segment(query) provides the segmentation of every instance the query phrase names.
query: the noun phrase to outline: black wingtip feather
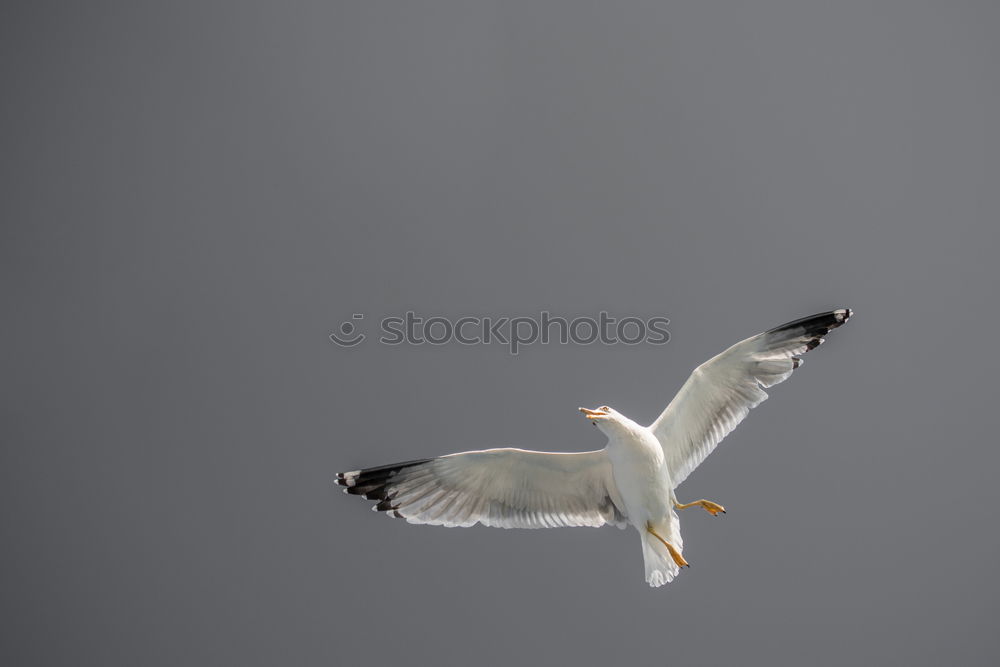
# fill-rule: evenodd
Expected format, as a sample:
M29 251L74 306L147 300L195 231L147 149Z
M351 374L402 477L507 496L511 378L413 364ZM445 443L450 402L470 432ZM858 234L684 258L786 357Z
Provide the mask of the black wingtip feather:
M807 350L811 351L823 343L826 340L823 338L816 338L811 340L807 344Z
M336 483L342 486L354 487L370 485L386 480L404 469L429 462L431 458L426 458L364 469L344 473L344 472L337 473Z
M357 483L363 483L368 480L386 478L406 468L426 463L432 459L426 458L424 459L415 460L358 470L356 477Z
M378 484L369 484L349 487L345 490L348 494L362 496L369 500L381 500L385 498L387 493L385 483Z
M378 511L383 511L394 510L398 509L397 507L392 505L391 499L384 499L378 503L374 508Z
M772 334L802 330L805 335L815 335L819 337L826 335L830 331L846 323L853 316L853 311L848 308L842 308L818 314L786 323L767 331L768 334Z
M348 494L364 497L365 499L379 501L373 509L383 512L387 512L391 516L399 517L398 506L393 506L392 501L395 494L392 491L396 476L410 468L432 461L434 459L426 458L364 469L337 474L336 484L347 487L343 490Z

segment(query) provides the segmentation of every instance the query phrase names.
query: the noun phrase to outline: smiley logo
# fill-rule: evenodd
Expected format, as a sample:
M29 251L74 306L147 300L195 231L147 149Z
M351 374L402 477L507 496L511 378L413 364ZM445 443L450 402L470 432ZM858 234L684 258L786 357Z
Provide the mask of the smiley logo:
M352 347L364 341L367 336L363 333L355 333L357 328L353 321L345 321L339 326L339 336L337 332L330 333L329 337L333 342L343 347ZM352 314L352 320L363 320L364 314Z

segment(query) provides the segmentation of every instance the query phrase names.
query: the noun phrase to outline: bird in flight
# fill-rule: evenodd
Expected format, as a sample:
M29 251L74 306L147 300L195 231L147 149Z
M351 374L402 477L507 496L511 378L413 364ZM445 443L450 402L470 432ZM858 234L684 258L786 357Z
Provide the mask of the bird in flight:
M852 310L843 308L796 320L743 340L697 367L664 411L650 426L642 426L606 404L595 409L579 408L609 439L602 450L576 453L542 452L511 448L470 451L341 473L336 477L345 492L379 502L372 509L417 524L470 527L476 524L506 528L545 528L567 526L633 526L640 535L647 583L655 588L671 581L686 566L677 510L699 506L714 516L726 511L721 505L704 499L679 503L674 490L754 408L769 397L764 390L787 379L802 364L801 355L824 342L824 337L852 317Z

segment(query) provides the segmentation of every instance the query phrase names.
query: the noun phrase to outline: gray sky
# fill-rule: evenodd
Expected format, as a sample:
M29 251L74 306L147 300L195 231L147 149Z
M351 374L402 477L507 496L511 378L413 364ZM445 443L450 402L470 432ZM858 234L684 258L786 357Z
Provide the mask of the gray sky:
M462 2L4 4L0 21L1 291L3 305L0 500L3 536L0 663L21 665L672 664L694 665L995 664L1000 660L995 405L1000 170L998 6L990 2ZM678 489L682 500L710 498L728 507L722 519L689 509L681 518L690 570L664 589L647 588L636 534L607 528L517 531L412 526L375 515L331 485L335 471L503 444L560 451L598 448L604 440L574 409L608 402L639 421L652 421L695 365L747 335L836 305L853 307L857 317L838 331ZM384 315L534 315L544 308L563 315L669 316L671 340L666 346L531 346L515 357L499 346L334 346L326 337L355 312L369 325Z

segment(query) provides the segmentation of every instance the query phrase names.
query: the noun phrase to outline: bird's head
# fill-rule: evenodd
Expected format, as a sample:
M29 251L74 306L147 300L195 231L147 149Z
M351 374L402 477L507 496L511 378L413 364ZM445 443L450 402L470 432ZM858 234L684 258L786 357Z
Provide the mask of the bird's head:
M581 413L596 426L606 433L610 433L611 430L617 430L628 426L632 421L609 406L605 405L595 409L577 408Z

